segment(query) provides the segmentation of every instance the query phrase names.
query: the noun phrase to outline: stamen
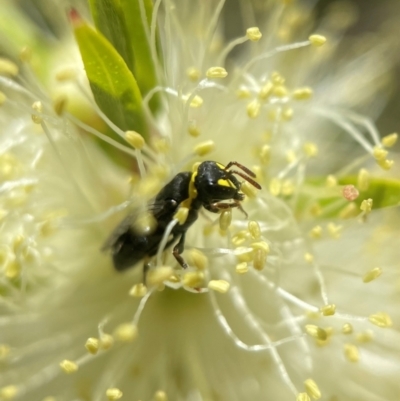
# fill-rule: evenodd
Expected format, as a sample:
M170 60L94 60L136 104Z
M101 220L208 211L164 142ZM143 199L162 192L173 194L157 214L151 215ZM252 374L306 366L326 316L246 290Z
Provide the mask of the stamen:
M370 198L368 199L363 200L360 206L360 210L367 214L371 212L372 211L373 203L373 199Z
M397 141L398 137L398 134L396 133L392 133L382 138L382 142L383 146L389 148L393 146L394 146Z
M114 342L114 338L112 335L105 333L101 333L100 338L100 348L103 350L107 350L111 348L113 346Z
M111 401L115 401L121 398L123 395L122 391L117 388L110 388L106 390L106 394L107 398Z
M367 191L369 187L370 182L369 177L370 179L369 174L367 170L362 168L363 169L360 169L357 179L357 187L358 187L360 191Z
M208 284L208 288L220 293L224 294L228 291L230 287L230 283L224 280L211 280Z
M59 365L64 372L68 374L70 374L74 373L78 370L78 366L75 362L68 360L63 360Z
M325 36L316 34L312 34L314 35L309 36L309 40L312 45L316 47L320 47L324 45L325 44L327 40Z
M254 42L256 42L260 40L262 36L262 34L259 29L258 27L251 27L246 30L246 35L248 39Z
M336 305L334 304L329 304L320 308L321 313L322 311L323 316L331 316L335 314L336 310Z
M378 312L378 313L370 315L368 319L371 323L379 327L383 328L387 328L392 326L393 324L391 318L387 313L383 312Z
M351 324L349 323L345 323L342 328L342 332L347 335L353 333L353 328Z
M138 331L137 326L131 323L124 323L117 326L114 332L114 338L119 341L124 343L128 343L132 342L136 339L138 335Z
M85 347L89 353L94 355L97 354L98 351L100 347L100 342L98 338L91 337L89 338L88 338L85 344Z
M253 100L253 101L248 104L246 109L247 111L247 115L251 118L253 119L258 117L260 110L261 105L259 101L256 99Z
M196 145L194 149L194 153L199 156L204 156L214 150L215 146L214 141L210 140L206 141L205 141Z
M311 379L307 379L304 383L306 391L309 395L309 396L315 400L317 400L321 398L321 393L315 381L310 378Z
M205 277L203 272L199 271L195 271L191 272L188 272L184 274L182 282L183 282L183 285L192 288L200 287L203 283Z
M149 271L147 275L147 281L149 285L156 286L161 284L165 281L169 279L174 273L174 269L172 267L168 266L162 266L156 268Z
M135 284L131 289L129 293L130 296L140 298L146 295L147 291L147 287L142 283L138 284Z
M195 267L199 270L205 270L208 266L208 259L204 253L197 249L191 249L188 253L188 261L190 265Z
M220 215L219 222L219 226L222 231L227 231L231 224L232 220L232 211L230 210L224 210Z
M312 325L310 324L305 326L306 331L311 337L325 341L328 337L327 332L323 329L315 325Z
M313 94L313 92L312 88L308 87L302 87L304 88L299 88L293 91L292 94L292 98L296 100L307 100L311 98Z
M310 398L308 394L304 392L302 393L297 394L296 399L296 401L310 401Z
M238 274L243 274L248 272L248 266L247 262L244 262L237 264L235 269Z
M364 283L368 283L378 278L382 273L382 269L378 267L376 267L371 270L364 275L363 280Z
M208 78L225 78L228 74L224 67L210 67L206 72L207 79Z
M347 344L344 344L344 354L348 361L349 360L351 362L358 362L360 357L358 348L355 345L351 344Z
M4 75L14 77L18 75L19 71L18 66L14 63L11 60L0 57L0 75Z
M201 71L198 69L194 67L189 67L186 71L187 76L193 81L195 82L199 80L201 76Z
M155 401L168 401L168 398L165 392L161 390L159 390L155 393L154 397Z

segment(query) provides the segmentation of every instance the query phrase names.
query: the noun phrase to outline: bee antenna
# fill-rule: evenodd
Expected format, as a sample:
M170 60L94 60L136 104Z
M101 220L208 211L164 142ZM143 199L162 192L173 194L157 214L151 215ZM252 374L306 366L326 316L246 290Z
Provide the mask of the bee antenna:
M238 175L244 179L256 188L260 190L263 188L254 180L250 177L249 177L243 173L239 171L233 170L234 171L230 170L232 171L228 171L226 172L230 174L234 174Z
M230 167L235 166L239 167L241 169L248 175L251 177L256 178L256 174L249 169L243 165L235 161L230 161L225 167L226 172Z

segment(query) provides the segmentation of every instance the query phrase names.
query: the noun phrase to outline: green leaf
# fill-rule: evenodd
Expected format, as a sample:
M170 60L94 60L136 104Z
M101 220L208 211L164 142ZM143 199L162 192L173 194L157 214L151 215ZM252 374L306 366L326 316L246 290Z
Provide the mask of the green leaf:
M74 21L74 29L75 35L94 97L101 110L118 126L123 130L135 130L146 137L146 128L145 119L143 111L141 94L135 78L123 59L105 37L100 33L79 19L78 22Z

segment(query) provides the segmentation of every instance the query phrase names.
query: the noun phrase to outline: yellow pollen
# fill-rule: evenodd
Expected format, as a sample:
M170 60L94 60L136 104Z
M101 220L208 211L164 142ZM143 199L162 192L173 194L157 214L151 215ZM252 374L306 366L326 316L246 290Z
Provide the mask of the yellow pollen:
M192 108L197 108L201 107L203 103L203 99L200 96L196 95L191 99L190 106ZM189 99L189 96L183 96L183 100L185 100L185 101Z
M60 82L64 82L68 81L75 80L77 76L77 73L75 69L71 68L64 68L66 69L59 70L55 75L55 79Z
M210 140L202 142L195 146L194 150L195 151L193 152L199 156L204 156L214 150L215 146L214 141Z
M383 328L387 328L392 326L393 325L392 321L390 317L387 313L383 312L378 312L378 313L370 315L368 319L371 323L379 327Z
M188 132L192 137L196 137L200 136L201 133L198 126L194 123L190 123L188 127Z
M376 146L373 149L373 155L375 159L375 160L380 161L384 161L386 158L388 154L388 151L380 147Z
M312 337L318 339L322 340L326 340L328 336L325 330L315 325L312 325L310 324L305 326L306 333Z
M283 85L276 85L273 87L272 94L275 96L281 98L288 96L288 89Z
M253 259L253 266L256 270L260 271L264 269L266 262L267 252L263 249L255 249Z
M208 259L204 253L197 249L192 249L188 251L188 261L190 265L195 267L199 270L204 270L207 268L208 264Z
M311 98L313 94L313 90L309 87L301 87L303 88L299 88L293 91L292 95L293 99L298 100L307 100Z
M6 95L2 92L0 90L0 106L4 104L4 103L7 99Z
M223 280L210 280L208 284L208 288L215 291L223 294L229 291L230 285L227 281Z
M282 186L282 182L278 179L277 178L273 178L270 183L269 188L270 193L274 196L279 196L281 191Z
M179 207L177 212L175 213L174 218L175 219L177 219L180 225L182 225L186 222L189 212L189 208L181 206L182 207Z
M125 138L128 143L133 147L140 150L144 147L145 143L144 137L135 131L130 130L125 132Z
M306 252L304 255L304 257L305 261L309 263L313 263L314 259L314 256L310 253Z
M138 330L136 326L134 324L130 323L124 323L117 326L114 332L114 335L115 339L121 342L128 343L134 341L138 335Z
M307 392L309 396L315 400L317 400L321 398L321 393L315 381L310 378L311 379L307 379L304 383L306 392Z
M140 284L136 284L130 289L129 294L130 296L135 297L141 298L141 297L145 296L147 292L147 287L142 283L138 283Z
M109 349L113 346L114 342L114 339L112 335L106 333L102 333L100 337L100 348L104 350L108 350Z
M201 75L201 74L200 70L195 67L189 67L186 71L186 73L190 80L194 82L198 81Z
M303 145L303 149L306 155L310 158L315 157L318 153L318 148L316 144L309 142L310 143L306 143Z
M222 231L227 231L231 224L232 218L232 211L230 210L225 210L220 214L219 221L219 226Z
M369 198L370 199L363 200L360 206L360 210L366 213L370 213L372 211L373 203L373 199Z
M250 90L244 87L240 87L236 92L236 95L238 99L246 99L250 97L251 95L251 94Z
M237 247L234 252L235 255L240 263L243 262L249 262L253 261L253 259L254 249L245 247Z
M19 70L17 65L13 62L11 60L0 57L0 75L12 76L13 77L17 75L18 75Z
M251 244L251 247L255 250L261 249L262 250L268 254L270 252L270 248L268 243L264 241L260 241L262 242L256 242Z
M249 40L255 42L259 41L261 39L262 35L258 27L251 27L246 30L246 35Z
M292 120L294 112L294 110L292 108L288 107L286 109L285 107L282 113L282 116L283 120L288 121Z
M396 133L392 133L382 138L382 143L384 147L388 148L392 147L396 143L398 138L398 134Z
M198 287L202 285L204 280L204 273L200 271L191 271L193 272L188 272L184 274L182 282L183 282L183 285L192 288Z
M267 165L270 162L271 148L269 145L263 145L261 149L259 154L261 162L263 165Z
M168 401L168 398L165 392L161 390L160 390L156 392L154 396L154 400L157 401Z
M68 360L63 360L59 365L64 372L68 374L70 374L74 373L78 370L78 366L75 362Z
M278 72L274 71L271 75L271 79L273 83L273 84L278 85L283 85L285 82L285 78Z
M256 98L247 105L246 111L247 109L247 114L250 118L254 118L258 117L260 110L260 106L261 106L258 100Z
M356 334L356 340L360 343L367 343L372 341L374 337L374 335L373 331L369 330L365 330L367 331L361 332Z
M206 75L209 78L225 78L228 74L224 67L214 66L216 67L212 67L207 70Z
M31 115L32 121L36 124L41 124L43 120L42 117L39 116L35 114L33 114Z
M235 269L237 274L243 274L248 272L248 266L247 262L244 262L237 264Z
M115 401L119 399L123 396L123 394L121 390L117 388L110 388L106 390L106 395L109 401Z
M343 335L344 334L351 334L353 332L353 328L351 324L349 323L345 323L342 328Z
M41 102L42 101L35 101L32 105L32 109L39 113L42 113L43 111L43 106Z
M317 239L321 238L322 234L322 227L318 225L317 225L310 230L309 235L312 238Z
M91 337L89 338L88 338L85 344L85 347L88 352L93 355L97 353L99 349L100 345L100 343L99 339Z
M363 280L364 283L368 283L378 278L382 273L382 269L378 267L376 267L371 270L364 275Z
M348 204L339 212L339 217L342 219L347 219L352 217L357 214L357 207L355 203L353 202L352 202Z
M265 100L271 95L274 88L274 86L272 82L271 81L267 81L262 87L260 90L258 95L261 100Z
M336 239L340 238L342 229L343 229L343 226L334 224L335 223L329 223L327 227L329 233L332 238Z
M312 34L314 35L309 36L309 38L308 38L310 42L313 46L318 47L323 46L326 42L327 40L325 36L316 34Z
M281 190L281 194L284 196L291 196L294 192L296 188L295 185L291 179L287 179L283 181Z
M320 308L321 312L322 312L323 316L331 316L335 314L336 310L336 305L334 304L329 304Z
M18 389L17 386L13 385L10 385L0 388L0 399L6 401L12 400L16 397L18 393Z
M255 198L257 195L257 189L251 185L246 181L241 186L241 190L247 197L251 198Z
M394 160L390 160L386 159L384 160L380 160L378 161L378 165L383 169L387 171L391 169L394 163Z
M367 170L365 169L360 169L357 179L357 186L360 191L364 191L368 190L370 182L369 178L369 174Z
M19 53L19 59L23 62L28 62L31 60L32 56L32 49L27 46L23 46Z
M296 397L296 401L310 401L309 395L307 393L303 392L304 393L298 393Z
M328 175L326 179L326 186L331 188L337 186L338 184L337 178L333 175Z
M248 226L248 230L252 239L256 239L254 240L260 239L261 235L261 230L259 225L257 221L249 221Z
M151 270L148 272L147 279L149 285L158 285L169 279L174 273L174 271L172 267L168 266L161 266Z
M152 214L148 212L144 212L138 217L137 221L134 222L133 227L136 233L145 235L151 233L155 230L157 226L157 222L155 218Z
M359 351L357 347L355 345L346 343L348 344L344 344L344 354L347 360L351 362L358 362L359 360Z

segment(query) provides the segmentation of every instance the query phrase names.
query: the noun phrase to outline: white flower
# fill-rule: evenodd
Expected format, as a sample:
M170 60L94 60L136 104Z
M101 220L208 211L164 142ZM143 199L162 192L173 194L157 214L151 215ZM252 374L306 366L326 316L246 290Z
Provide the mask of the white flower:
M91 99L91 105L101 119L126 141L124 146L69 114L59 99L55 104L35 88L33 79L23 80L9 60L0 60L0 239L0 400L132 400L217 401L338 399L397 400L399 392L398 275L399 198L390 149L398 137L394 134L381 139L372 119L352 110L369 113L382 102L393 45L388 38L351 61L341 62L335 51L346 26L334 24L336 14L323 20L318 30L328 38L310 31L311 17L304 4L267 3L257 10L248 6L246 19L260 21L239 38L224 44L219 17L223 3L156 1L154 9L157 14L162 54L161 83L143 97L150 137L145 145L135 132L126 133L114 125ZM205 211L188 231L184 256L190 267L185 272L167 250L153 258L147 289L142 285L142 264L123 273L114 271L109 253L100 250L113 229L130 210L145 211L146 203L179 171L190 171L195 162L212 159L225 165L234 160L254 170L263 189L258 191L246 181L242 188L247 197L243 203L248 219L239 210L217 216ZM136 161L134 173L120 166L83 131L107 141ZM155 93L162 94L159 112L154 114L148 105ZM153 55L156 59L155 22L148 28ZM82 94L87 92L79 78L74 84ZM231 51L237 46L242 52L231 58Z

